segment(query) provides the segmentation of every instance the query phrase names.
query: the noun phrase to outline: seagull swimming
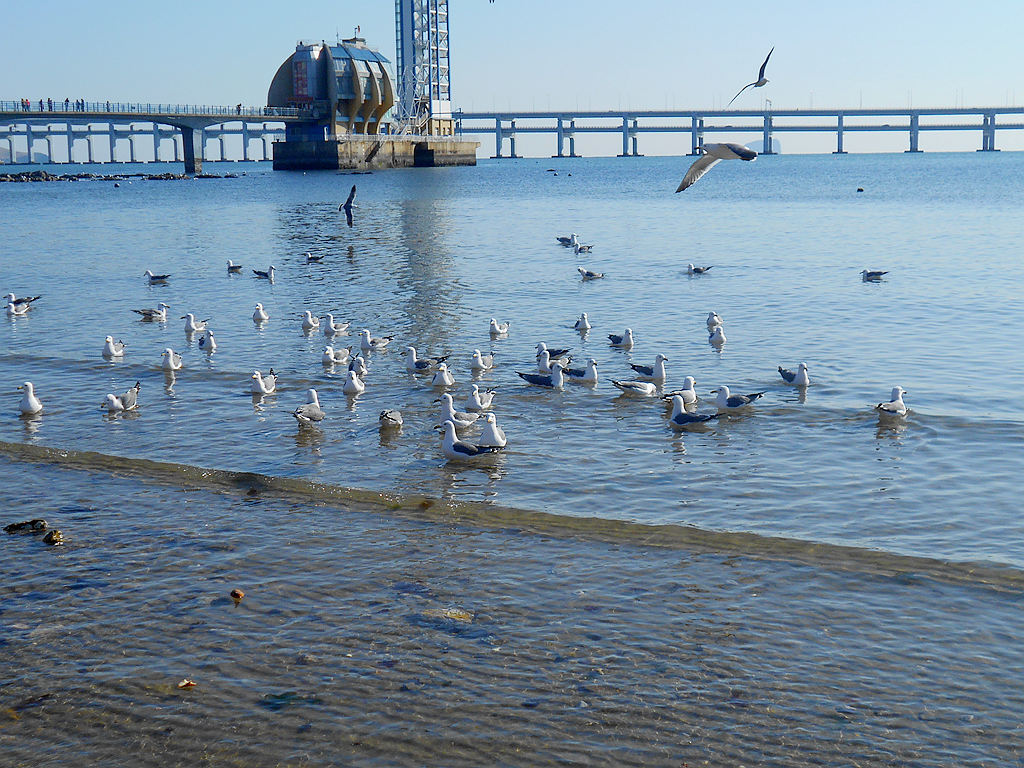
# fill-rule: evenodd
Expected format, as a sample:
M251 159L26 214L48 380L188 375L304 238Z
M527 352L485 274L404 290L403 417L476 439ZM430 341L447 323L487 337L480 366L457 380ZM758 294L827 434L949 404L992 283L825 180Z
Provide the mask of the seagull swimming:
M765 77L765 69L769 59L775 48L773 46L759 70L758 80L744 86L730 101L727 106L727 109L747 88L754 87L762 87L769 82Z
M449 393L444 393L436 402L442 402L442 420L447 420L452 422L460 428L465 428L471 425L479 419L481 415L480 413L459 412L454 410L453 396Z
M166 321L167 317L167 310L170 306L162 302L157 304L157 309L133 309L132 312L141 315L143 321Z
M682 429L697 424L706 422L719 417L719 413L701 415L688 413L685 409L685 404L683 398L678 395L672 397L672 413L669 420L672 427Z
M325 257L325 254L315 254L315 255L310 252L305 252L305 259L306 263L318 263L323 261Z
M480 391L479 385L473 384L471 393L467 400L465 407L467 411L474 412L482 411L492 407L493 399L495 394L495 390Z
M233 273L237 274L241 272L243 265L239 264L234 264L232 260L228 258L227 263L227 269L228 273Z
M358 377L363 378L367 375L368 371L365 360L361 354L354 357L349 363L348 371L355 373Z
M379 417L379 425L382 429L391 428L398 428L402 426L404 422L403 416L399 410L395 409L385 409L380 412Z
M578 271L581 275L583 280L588 280L602 278L605 276L604 273L589 270L582 267L577 267Z
M7 306L7 316L13 318L26 316L30 307L26 304L18 305L12 302L8 301Z
M257 278L270 280L272 283L274 280L275 272L275 268L272 264L266 271L258 270L253 269L252 271Z
M13 304L17 307L30 308L31 303L41 298L41 296L27 297L17 298L14 293L8 293L7 298L8 302Z
M592 326L589 321L587 313L584 311L574 325L574 329L578 331L583 332L590 330Z
M647 397L656 394L657 390L656 385L650 382L636 381L622 381L612 380L613 385L620 389L623 393L627 394Z
M126 346L121 340L115 342L112 336L105 336L105 342L102 353L102 356L107 358L114 357L122 357Z
M717 393L716 404L719 410L734 409L740 408L751 404L765 394L764 392L758 392L745 395L731 395L730 390L728 386L722 385L716 391Z
M663 398L671 402L671 398L677 396L681 397L685 405L690 405L694 403L699 399L695 389L695 379L691 376L684 377L684 384L682 389L665 394Z
M709 333L713 331L715 327L723 325L723 319L716 312L712 311L708 315L706 323Z
M798 366L797 372L779 366L778 371L784 380L788 383L798 387L805 387L809 386L808 366L805 362L801 362Z
M342 389L346 395L355 396L364 392L366 387L355 371L351 370L347 373L347 377Z
M169 274L164 274L160 275L154 274L151 270L147 269L144 274L147 277L149 284L163 283L166 282L171 275Z
M205 330L207 326L208 320L197 321L193 313L188 313L180 318L185 320L184 329L186 334L191 334L200 331Z
M101 407L106 407L109 413L113 413L133 410L137 408L137 397L141 387L138 381L132 387L119 397L112 394L107 394L105 402Z
M254 312L252 318L254 323L261 323L266 322L269 318L269 314L264 309L263 305L260 303L256 303Z
M19 408L22 415L34 415L42 411L43 406L39 399L36 397L33 384L30 382L26 382L17 389L26 391L20 402Z
M364 352L373 351L379 351L384 349L393 338L393 335L378 337L371 337L369 330L363 329L360 334L360 347Z
M162 355L162 368L166 371L173 371L180 370L183 366L182 359L180 355L176 353L170 348L166 348Z
M349 322L335 324L333 314L327 313L324 318L323 331L325 337L332 337L342 335L347 335L347 331L350 326Z
M218 346L211 330L207 329L204 335L199 338L198 343L198 347L205 352L211 353L215 351Z
M719 143L705 144L700 147L703 153L690 167L675 191L680 192L691 186L721 160L738 159L749 161L755 160L758 155L755 151L736 143Z
M578 235L575 233L571 233L569 237L560 236L556 236L556 241L560 244L565 247L574 247L578 242Z
M418 358L415 347L409 346L406 349L407 354L406 363L407 370L411 373L428 373L432 371L442 363L447 360L448 356Z
M489 332L491 336L500 336L508 334L510 326L509 322L499 323L495 318L491 318L489 325Z
M633 347L634 342L631 329L626 328L623 335L608 334L611 346L629 349Z
M905 416L909 410L903 400L903 395L906 393L901 386L897 386L892 389L890 401L877 404L875 408L881 415L894 416Z
M431 386L436 387L445 387L455 385L455 379L448 369L446 364L442 362L438 366L433 378L431 382Z
M442 451L446 458L453 460L466 460L478 457L490 455L500 451L500 447L487 447L472 444L459 439L456 430L455 424L450 420L443 423L444 435L442 441Z
M694 264L690 263L688 265L688 275L699 275L704 274L713 268L713 266L699 267L694 266Z
M715 346L721 346L725 344L727 340L724 332L724 328L722 325L714 326L714 330L709 333L709 343Z
M503 430L497 425L495 414L489 413L484 416L486 423L480 437L477 441L478 446L483 447L504 448L507 444L507 439Z
M593 358L589 358L586 367L582 369L572 368L564 368L564 375L571 381L584 384L596 384L598 380L597 362Z
M557 360L552 361L549 351L545 349L538 354L537 359L538 372L544 374L548 374L552 373L553 363L558 362L564 367L570 360L566 355Z
M548 348L544 342L539 342L536 346L536 355L538 362L545 351L548 353L549 359L553 361L562 358L567 358L571 348Z
M586 253L590 253L594 246L591 244L584 245L578 242L573 244L574 254Z
M862 270L861 274L863 282L879 282L885 274L888 274L888 271L882 271Z
M560 389L564 386L563 365L557 361L552 364L552 371L550 375L529 373L515 372L523 379L528 383L537 386L556 389Z
M263 376L259 370L255 370L252 375L251 393L258 395L265 395L274 393L276 390L276 384L277 376L271 367L269 375Z
M314 318L309 310L305 310L302 322L302 329L305 331L310 331L320 327L320 322L318 318Z
M664 381L666 378L666 372L664 363L669 360L662 353L658 353L652 366L647 366L639 364L630 364L630 367L637 373L645 377L650 378L656 381Z
M493 354L489 355L482 355L479 349L475 349L471 361L470 366L472 371L477 372L489 370L494 367L494 358Z
M322 361L323 365L328 366L339 364L347 364L352 347L335 349L331 345L327 345L324 349L322 356Z
M292 414L300 423L305 423L318 422L324 420L325 414L320 405L317 390L310 388L307 392L307 403L295 409Z

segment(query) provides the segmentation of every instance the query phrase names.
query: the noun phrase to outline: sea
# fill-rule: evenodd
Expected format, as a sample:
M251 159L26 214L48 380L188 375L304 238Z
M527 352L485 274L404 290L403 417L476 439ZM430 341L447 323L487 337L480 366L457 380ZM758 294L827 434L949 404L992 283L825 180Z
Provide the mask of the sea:
M672 194L691 157L481 160L476 167L372 172L273 172L266 163L205 163L215 178L152 180L136 175L178 169L169 165L48 166L48 172L96 171L124 178L0 184L0 292L40 297L26 317L0 318L0 525L40 518L63 535L58 547L29 532L0 537L0 765L803 765L1024 766L1024 520L1020 513L1024 471L1024 271L1024 153L760 156L755 163L723 162L684 193ZM441 451L441 394L463 411L472 384L495 391L493 413L509 439L505 451L474 462L447 461ZM764 394L751 406L679 432L662 398L623 395L614 385L661 353L669 360L661 395L695 377L699 413L716 413L714 389ZM531 387L516 372L536 372L536 344L570 349L574 367L597 361L598 384ZM385 350L366 354L366 392L354 398L341 392L347 367L322 365L324 344L357 349L359 329L394 338ZM447 358L457 383L445 389L405 370L405 348ZM352 325L334 341L300 327L304 310ZM186 312L209 323L218 345L210 354L183 327ZM111 416L101 404L140 382L139 409ZM325 420L302 426L291 413L317 390ZM20 384L32 381L44 411L26 418L18 410ZM907 416L883 417L873 408L903 386ZM807 363L811 386L790 387L777 370ZM276 393L252 396L251 374L275 370ZM710 345L705 320L712 310L724 318L725 345ZM167 322L145 322L133 311L170 304ZM122 359L101 356L105 335L128 345ZM495 355L492 371L471 372L473 350ZM573 232L593 250L577 255L556 240ZM401 430L381 430L379 412L401 410ZM182 371L161 370L162 351L181 354ZM629 327L636 343L627 351L608 342ZM351 227L338 206L357 187ZM491 337L489 319L510 323L508 335ZM582 334L572 327L583 311L594 327ZM863 269L886 271L880 282L862 281ZM577 266L605 273L583 281ZM151 286L145 270L171 277ZM273 283L253 274L274 265ZM270 320L251 319L258 301Z

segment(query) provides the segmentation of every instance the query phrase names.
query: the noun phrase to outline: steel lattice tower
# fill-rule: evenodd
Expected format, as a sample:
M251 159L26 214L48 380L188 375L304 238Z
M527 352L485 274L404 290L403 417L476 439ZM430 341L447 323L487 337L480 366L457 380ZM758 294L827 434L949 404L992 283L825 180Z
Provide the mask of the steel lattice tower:
M397 74L399 83L398 118L413 130L428 133L449 132L452 118L449 74L448 25L448 0L396 0L396 32Z

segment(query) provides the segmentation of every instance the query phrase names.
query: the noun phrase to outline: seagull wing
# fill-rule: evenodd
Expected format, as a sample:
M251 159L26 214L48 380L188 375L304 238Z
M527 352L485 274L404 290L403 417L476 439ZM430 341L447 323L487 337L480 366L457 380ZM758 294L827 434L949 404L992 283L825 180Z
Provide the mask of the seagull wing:
M730 101L727 105L727 108L748 88L756 85L756 80L755 82L745 85Z
M676 190L676 193L683 191L695 183L715 165L720 162L720 158L715 158L708 154L704 154L693 163L688 170Z
M771 55L775 48L773 47L762 64L759 71L759 76L758 80L764 79L765 72L766 66Z

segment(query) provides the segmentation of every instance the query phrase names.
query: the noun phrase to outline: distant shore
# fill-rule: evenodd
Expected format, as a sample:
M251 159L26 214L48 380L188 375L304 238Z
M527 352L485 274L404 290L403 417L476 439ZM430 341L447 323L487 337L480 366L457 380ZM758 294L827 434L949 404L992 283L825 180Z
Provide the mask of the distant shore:
M157 174L136 173L114 174L74 173L70 174L52 174L44 170L36 170L14 173L0 174L0 182L35 182L58 181L84 181L91 180L114 181L127 180L136 178L150 180L175 180L194 179L237 178L239 174L199 174L191 175L166 172Z

